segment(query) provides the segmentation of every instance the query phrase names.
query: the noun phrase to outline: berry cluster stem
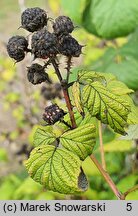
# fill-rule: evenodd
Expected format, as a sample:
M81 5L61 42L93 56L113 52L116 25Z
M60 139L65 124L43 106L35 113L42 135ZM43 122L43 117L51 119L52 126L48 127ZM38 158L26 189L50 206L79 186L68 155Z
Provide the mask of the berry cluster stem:
M54 68L59 80L61 84L65 100L67 108L68 108L70 118L71 122L71 124L72 128L76 128L76 123L74 115L73 109L70 98L68 90L68 84L67 82L63 82L63 81L58 65L55 60L56 59L51 59L51 62Z
M71 66L71 61L72 57L68 57L67 60L67 68L66 66L67 72L67 79L66 77L67 82L69 82L69 78Z

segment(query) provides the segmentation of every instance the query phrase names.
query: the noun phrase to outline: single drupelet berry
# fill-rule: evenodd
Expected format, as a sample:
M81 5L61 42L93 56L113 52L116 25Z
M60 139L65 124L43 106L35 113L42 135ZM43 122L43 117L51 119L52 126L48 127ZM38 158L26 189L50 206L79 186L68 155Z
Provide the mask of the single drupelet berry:
M56 18L54 23L53 24L53 29L55 34L58 35L66 34L70 33L74 30L74 26L70 18L66 16L60 16Z
M31 41L32 53L33 53L35 58L41 58L45 59L49 57L53 57L58 53L57 44L57 39L55 35L55 34L48 32L44 27L43 29L35 33L34 34L32 37L32 43Z
M45 108L45 113L43 115L43 120L47 122L47 123L51 125L52 124L56 123L58 121L63 118L63 117L66 113L62 109L57 106L59 105L54 104L52 105L51 105Z
M79 57L82 52L81 51L81 50L83 46L78 43L71 35L62 35L59 40L59 45L58 49L59 53L66 56L75 57Z
M28 41L24 38L26 37L20 36L14 36L10 38L7 45L7 51L10 57L16 60L16 62L22 61L23 60L25 56L25 52L27 52L30 50L26 47L28 47Z
M34 7L36 8L28 8L22 13L21 18L21 22L22 26L20 27L22 27L30 32L33 32L38 30L42 28L46 25L48 20L46 12L42 9L38 7Z
M41 82L46 82L46 81L50 83L51 83L51 82L48 75L45 71L45 68L42 66L36 63L34 65L33 63L30 67L26 68L28 69L27 77L29 82L30 82L35 85L38 84L43 83Z

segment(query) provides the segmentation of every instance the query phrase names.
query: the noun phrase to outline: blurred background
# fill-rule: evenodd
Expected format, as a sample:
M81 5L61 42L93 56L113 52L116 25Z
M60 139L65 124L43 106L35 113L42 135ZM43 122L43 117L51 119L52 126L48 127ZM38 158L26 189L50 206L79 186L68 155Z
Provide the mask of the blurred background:
M44 85L42 84L35 86L28 82L26 75L26 67L31 64L32 58L28 55L22 62L15 64L9 57L6 50L6 45L10 37L14 35L22 35L27 36L29 33L22 29L18 29L20 26L20 16L22 11L28 7L40 7L46 10L49 17L55 18L60 15L67 15L71 17L76 27L73 35L82 45L86 45L83 49L83 55L79 58L74 58L70 80L74 81L78 70L84 68L97 71L105 72L109 72L117 76L119 80L124 82L130 88L135 91L130 95L134 101L135 105L138 106L138 21L134 22L132 27L128 21L128 25L120 22L117 18L113 17L115 23L110 23L110 19L105 17L105 24L107 28L101 31L102 27L98 29L99 19L93 16L97 9L101 15L107 10L107 15L113 12L106 8L106 1L102 0L104 7L100 4L98 9L93 6L92 0L1 0L0 3L0 92L0 199L33 199L35 200L44 199L48 200L55 199L116 199L96 168L88 157L83 164L84 170L88 177L89 181L89 189L84 193L78 195L70 196L48 191L28 177L28 175L23 165L23 161L28 158L30 152L33 147L33 136L37 124L41 122L42 115L44 108L49 102L43 93ZM105 149L105 156L107 165L107 169L118 188L123 192L132 187L138 183L138 110L136 106L135 110L136 125L129 128L129 133L126 139L115 134L107 127L103 125L103 137ZM127 199L131 199L138 200L138 191L130 194ZM100 156L98 146L99 142L97 133L97 144L95 150L96 157L100 160ZM57 79L52 68L49 68L49 73L53 76L53 80L57 83ZM60 102L62 96L62 92L61 95L53 100ZM112 29L117 22L118 24L118 29ZM126 17L120 21L127 23ZM61 65L63 72L64 74L64 65ZM120 10L122 14L121 4L120 4ZM136 12L138 13L138 7Z

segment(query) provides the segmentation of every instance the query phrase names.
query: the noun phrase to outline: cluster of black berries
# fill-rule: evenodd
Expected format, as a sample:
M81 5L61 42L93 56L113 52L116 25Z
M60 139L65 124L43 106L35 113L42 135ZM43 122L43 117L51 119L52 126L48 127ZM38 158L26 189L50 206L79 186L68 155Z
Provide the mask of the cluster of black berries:
M74 57L79 57L83 46L78 43L77 40L72 37L71 34L74 29L74 26L70 18L66 16L60 16L56 18L52 25L53 32L48 31L47 24L49 19L46 12L42 9L38 7L33 8L28 8L22 13L21 18L21 27L32 33L29 38L30 43L25 37L21 36L14 36L9 39L7 46L7 51L10 57L14 59L17 62L22 61L27 53L29 52L33 55L34 59L39 58L46 60L47 58L47 62L43 66L37 63L33 63L30 67L27 67L27 77L30 82L35 85L46 81L46 86L42 88L41 92L46 99L49 100L53 99L57 97L61 98L61 86L58 84L53 84L46 71L47 66L53 62L53 59L57 57L57 55L63 55L69 57L69 58ZM60 118L64 116L64 111L60 109L57 105L52 105L45 109L44 119L50 124L54 123Z
M28 49L28 42L25 37L21 36L15 36L11 38L10 39L7 46L7 50L10 57L14 59L18 62L24 59L25 55L25 53L30 52L34 55L34 58L40 58L45 59L49 58L54 57L58 54L61 54L67 56L74 57L78 57L81 53L82 46L69 34L74 30L74 26L70 18L65 16L60 16L54 20L53 24L53 31L52 33L47 30L47 26L48 18L46 12L42 9L37 7L35 8L29 8L24 11L21 16L21 27L27 30L28 31L33 33L31 41L31 49Z

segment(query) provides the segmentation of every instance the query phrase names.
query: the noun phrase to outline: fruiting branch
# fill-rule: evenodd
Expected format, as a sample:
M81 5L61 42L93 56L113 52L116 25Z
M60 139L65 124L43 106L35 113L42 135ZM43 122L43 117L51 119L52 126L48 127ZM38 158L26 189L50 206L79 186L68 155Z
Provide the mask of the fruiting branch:
M67 82L63 80L59 69L58 65L54 59L51 59L52 64L58 77L62 87L65 100L69 113L70 118L71 122L72 128L76 128L76 124L74 114L73 109L69 95L68 90L68 83L65 83Z

